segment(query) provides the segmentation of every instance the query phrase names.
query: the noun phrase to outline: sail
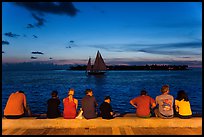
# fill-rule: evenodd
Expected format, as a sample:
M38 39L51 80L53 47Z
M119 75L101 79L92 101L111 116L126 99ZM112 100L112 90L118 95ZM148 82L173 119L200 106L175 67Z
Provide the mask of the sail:
M105 71L106 69L106 65L99 51L98 50L97 55L93 66L93 70L96 71Z
M91 58L89 58L89 59L86 70L89 71L91 70Z

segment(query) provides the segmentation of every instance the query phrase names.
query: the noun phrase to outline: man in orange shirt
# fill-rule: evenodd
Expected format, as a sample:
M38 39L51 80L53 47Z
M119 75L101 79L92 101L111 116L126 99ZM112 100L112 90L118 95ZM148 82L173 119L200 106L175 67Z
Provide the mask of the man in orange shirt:
M27 110L26 97L23 91L18 91L16 92L11 94L8 99L6 106L4 110L4 116L9 119L15 119L23 117L28 109ZM29 115L31 115L30 113Z

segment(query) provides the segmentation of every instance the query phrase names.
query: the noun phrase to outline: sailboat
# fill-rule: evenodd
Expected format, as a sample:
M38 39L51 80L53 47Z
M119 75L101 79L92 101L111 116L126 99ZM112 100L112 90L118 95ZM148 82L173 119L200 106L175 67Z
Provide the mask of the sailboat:
M91 64L91 58L89 58L86 70L86 73L90 75L103 75L106 71L107 70L106 65L99 51L98 50L95 61L93 67Z

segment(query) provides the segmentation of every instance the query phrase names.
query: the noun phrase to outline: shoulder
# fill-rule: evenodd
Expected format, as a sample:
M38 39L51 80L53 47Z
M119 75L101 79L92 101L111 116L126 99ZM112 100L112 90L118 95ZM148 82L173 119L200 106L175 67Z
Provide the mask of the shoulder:
M25 94L23 93L19 93L15 95L26 97L25 96ZM14 94L13 92L12 94Z
M172 98L174 98L172 95L168 95Z

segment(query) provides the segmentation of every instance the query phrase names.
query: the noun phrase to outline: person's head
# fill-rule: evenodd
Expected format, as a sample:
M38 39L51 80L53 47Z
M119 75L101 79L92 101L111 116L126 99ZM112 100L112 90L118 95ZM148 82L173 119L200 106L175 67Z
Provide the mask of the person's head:
M24 93L24 91L19 90L18 92L21 93L25 94Z
M92 96L93 94L93 93L92 89L86 89L85 94L88 95Z
M147 95L147 91L145 90L141 90L140 96L141 95Z
M162 94L170 92L169 91L169 85L163 85L161 89Z
M68 92L68 96L71 96L69 95L73 96L74 94L74 89L72 88L70 88Z
M110 96L106 96L104 99L105 102L110 103L111 101L111 100Z
M55 89L53 92L52 90L51 96L53 97L57 97L58 95L58 93Z
M176 99L180 101L184 99L184 101L189 101L188 97L185 91L183 90L179 90L177 93L177 98Z

